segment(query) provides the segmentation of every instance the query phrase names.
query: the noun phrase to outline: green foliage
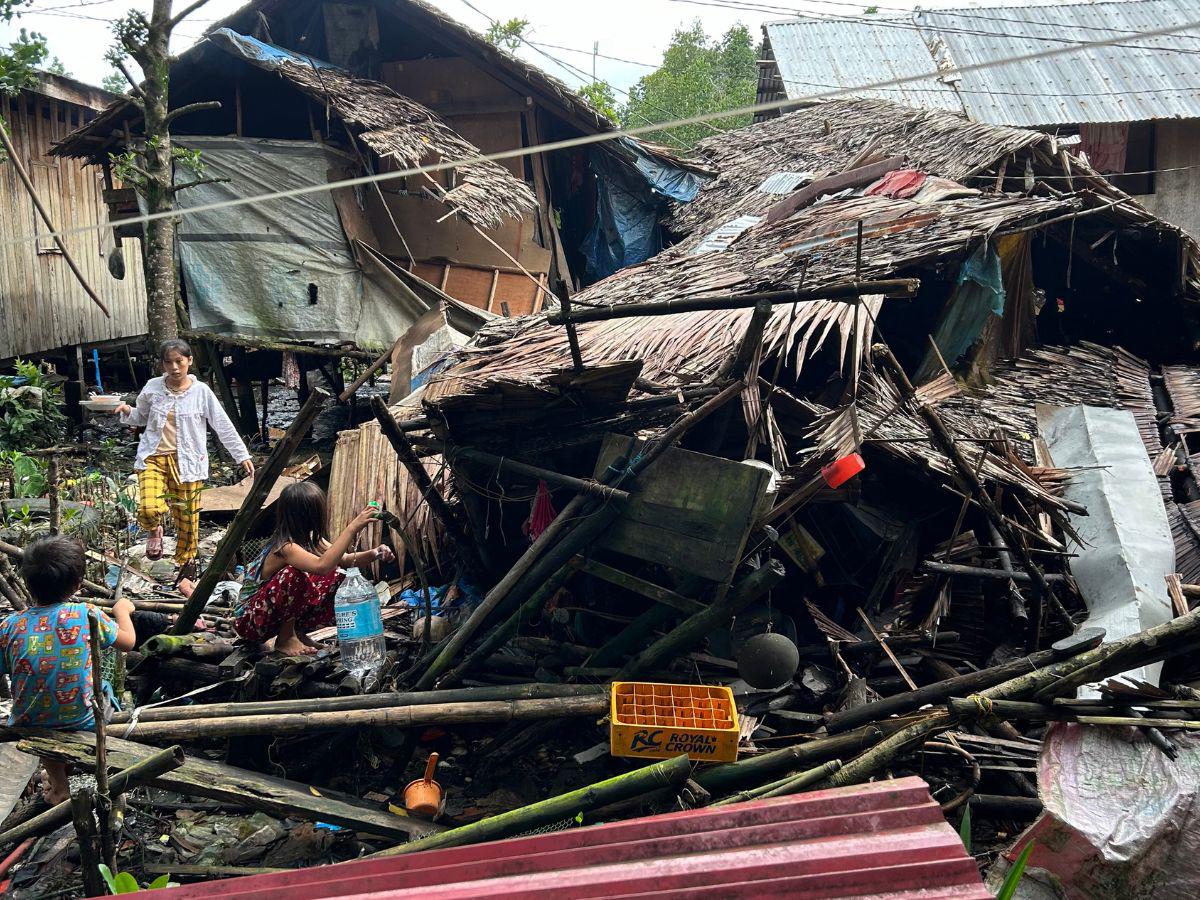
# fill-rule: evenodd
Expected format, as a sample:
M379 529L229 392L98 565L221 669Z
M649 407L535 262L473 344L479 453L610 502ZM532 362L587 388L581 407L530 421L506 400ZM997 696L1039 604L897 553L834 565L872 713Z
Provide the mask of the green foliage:
M1023 850L1007 874L996 896L997 900L1011 900L1015 893L1026 866L1029 857L1036 844L1031 841Z
M968 854L971 854L971 808L969 802L965 807L960 825L959 832L960 837Z
M58 57L52 57L50 62L44 66L46 72L56 75L69 77L69 73L65 66Z
M0 94L13 95L37 84L37 70L44 62L48 54L46 40L43 35L21 29L18 38L0 52Z
M62 410L63 403L61 386L50 382L45 372L35 363L17 360L15 364L16 376L0 376L0 450L26 450L53 445L61 440L66 420ZM22 384L15 383L20 379L25 379Z
M46 492L46 482L47 464L39 459L14 450L0 451L0 468L7 472L12 482L14 498L33 498L40 497Z
M122 73L114 69L102 79L101 84L102 88L112 93L120 94L124 94L128 92L130 88L128 81Z
M150 29L150 24L145 15L140 11L135 9L113 22L111 28L117 43L106 54L106 59L113 64L127 56L133 49L145 45L149 37Z
M749 31L743 24L735 25L718 40L710 40L699 20L695 20L690 28L676 30L659 69L642 78L631 89L629 99L621 111L621 124L625 127L634 127L752 105L756 97L757 81L757 52ZM741 127L750 123L751 115L743 114L713 120L708 123L681 126L645 136L688 148L717 129L723 130Z
M589 102L596 110L615 123L619 123L619 115L617 102L612 88L605 82L596 81L580 87L577 92L580 96Z
M140 892L141 888L133 875L127 872L113 873L105 864L100 864L99 869L101 874L112 895ZM179 886L177 882L172 882L169 875L161 875L147 886L148 890Z
M529 20L521 18L512 18L505 22L493 22L485 34L485 39L495 46L514 52L522 42L525 32L529 25Z

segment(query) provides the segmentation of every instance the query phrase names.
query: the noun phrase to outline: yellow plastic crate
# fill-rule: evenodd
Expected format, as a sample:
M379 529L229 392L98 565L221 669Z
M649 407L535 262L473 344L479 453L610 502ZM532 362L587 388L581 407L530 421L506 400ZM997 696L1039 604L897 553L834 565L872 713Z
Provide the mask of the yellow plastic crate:
M736 760L740 729L732 691L727 687L717 687L634 682L614 682L611 692L610 752L615 756L657 759L673 758L685 752L692 760L706 762L728 762Z

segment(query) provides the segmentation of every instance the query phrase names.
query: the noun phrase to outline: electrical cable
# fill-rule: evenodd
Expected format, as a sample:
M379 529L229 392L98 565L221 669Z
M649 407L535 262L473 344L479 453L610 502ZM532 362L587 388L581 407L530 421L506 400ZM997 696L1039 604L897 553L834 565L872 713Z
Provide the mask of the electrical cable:
M792 98L763 102L728 110L700 114L662 123L608 131L486 154L471 156L393 171L213 202L189 208L186 212L193 214L299 196L443 171L483 162L493 162L591 145L679 126L743 115L781 110L799 102L827 100L854 95L858 91L887 87L926 79L927 74L896 77L858 86L813 94L805 98ZM56 236L61 237L150 222L179 216L182 211L172 210L135 216L94 225L78 226L45 234L27 234L0 240L0 246L22 245ZM1067 55L1086 49L1123 43L1127 38L1115 37L1075 46L1059 47L961 67L960 72L983 71L1007 65ZM1200 27L1199 20L1141 32L1130 37L1155 37Z

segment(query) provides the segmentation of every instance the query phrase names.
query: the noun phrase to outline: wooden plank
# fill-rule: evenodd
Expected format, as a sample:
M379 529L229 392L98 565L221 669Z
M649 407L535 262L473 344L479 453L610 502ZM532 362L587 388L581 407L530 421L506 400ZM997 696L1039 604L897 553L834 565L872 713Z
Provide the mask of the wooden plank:
M611 584L630 590L656 602L686 613L690 615L704 609L705 605L700 602L676 593L646 580L594 560L577 557L577 565L581 571L599 578Z
M775 204L767 211L766 222L772 223L785 219L821 195L867 184L894 170L905 166L904 156L893 156L879 162L835 174L815 181Z
M263 811L273 815L298 817L340 825L362 832L403 840L441 830L429 823L388 813L359 804L357 799L329 790L312 788L303 784L189 756L181 767L154 780L151 784L163 789ZM78 732L39 732L29 729L17 745L22 752L94 766L94 736ZM123 769L158 752L159 749L109 736L107 743L110 765Z
M738 563L769 477L762 469L699 453L672 448L647 468L639 481L640 489L599 543L601 547L672 567L712 581L727 582ZM600 451L594 475L597 479L619 456L630 455L635 440L622 435L607 435Z

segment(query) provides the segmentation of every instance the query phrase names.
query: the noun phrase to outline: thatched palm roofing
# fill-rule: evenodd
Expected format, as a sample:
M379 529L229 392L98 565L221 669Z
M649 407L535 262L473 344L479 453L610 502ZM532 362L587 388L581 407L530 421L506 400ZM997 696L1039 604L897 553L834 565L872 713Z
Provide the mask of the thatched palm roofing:
M637 300L672 300L712 294L738 295L793 286L820 287L854 279L858 221L864 224L862 278L883 278L912 268L957 264L964 252L982 237L1073 210L1074 201L999 195L928 203L874 196L852 197L821 202L774 224L761 223L745 232L725 250L692 255L687 244L667 250L643 264L624 269L579 293L572 301L576 306L620 304ZM643 377L662 383L685 383L711 373L726 358L746 328L751 309L597 321L578 326L585 364L643 358ZM571 364L565 332L540 316L494 322L481 329L460 363L433 379L424 397L435 404L440 397L487 393L506 380L530 381ZM795 366L837 330L844 350L853 306L833 301L801 304L793 320L790 307L777 307L765 333L765 352L799 346Z

